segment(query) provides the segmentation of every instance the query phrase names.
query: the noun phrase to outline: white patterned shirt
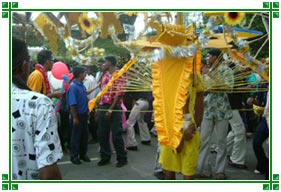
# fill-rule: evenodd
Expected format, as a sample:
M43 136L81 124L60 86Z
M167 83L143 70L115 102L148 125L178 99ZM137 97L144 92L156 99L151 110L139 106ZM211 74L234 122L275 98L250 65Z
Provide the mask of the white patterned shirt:
M62 158L63 154L57 129L57 120L52 102L49 98L39 93L31 91L20 89L13 84L12 87L12 176L14 180L28 180L39 179L38 169L55 163Z
M223 92L211 92L205 97L204 102L204 116L202 116L206 119L221 120L227 120L231 118L232 116L232 111L227 94ZM218 67L217 71L212 75L214 76L210 78L207 74L203 76L205 84L206 89L214 88L219 87L224 87L231 90L233 88L234 80L233 71L228 67L222 64L221 63ZM212 78L216 78L215 82Z

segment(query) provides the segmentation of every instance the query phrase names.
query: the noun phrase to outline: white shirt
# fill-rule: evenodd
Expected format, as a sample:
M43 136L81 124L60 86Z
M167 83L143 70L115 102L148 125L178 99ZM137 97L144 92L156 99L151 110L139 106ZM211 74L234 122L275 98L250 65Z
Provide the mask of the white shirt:
M57 120L52 102L49 98L39 93L31 91L20 89L13 84L12 87L12 178L15 180L28 180L39 179L38 170L39 169L57 162L63 155L59 137L57 130Z
M97 86L97 82L94 76L92 75L88 75L88 73L83 82L83 83L86 88L87 92L88 91L96 87ZM94 98L95 98L95 91L91 92L91 93L87 95L88 99L90 100Z

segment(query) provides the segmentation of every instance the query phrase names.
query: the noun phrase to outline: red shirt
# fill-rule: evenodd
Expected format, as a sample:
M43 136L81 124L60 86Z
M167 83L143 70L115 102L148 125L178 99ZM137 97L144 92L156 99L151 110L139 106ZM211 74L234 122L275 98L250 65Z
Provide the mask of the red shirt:
M111 87L109 87L108 92L102 96L100 101L100 105L108 104L111 105L116 97L119 97L124 95L124 89L125 91L124 85L125 87L126 80L124 76L122 76L117 79L116 79ZM108 71L103 75L101 85L101 89L103 89L108 83L111 80L112 76ZM119 71L116 71L113 73L117 73Z

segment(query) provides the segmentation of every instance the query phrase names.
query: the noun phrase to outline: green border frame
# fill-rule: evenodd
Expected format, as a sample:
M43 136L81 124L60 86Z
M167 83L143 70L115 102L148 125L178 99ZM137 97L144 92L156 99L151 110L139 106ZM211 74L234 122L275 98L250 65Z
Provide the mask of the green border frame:
M12 22L12 12L19 11L29 12L38 11L62 11L66 12L75 11L114 11L112 12L121 11L185 11L218 11L227 12L234 11L247 12L251 11L256 12L269 12L270 19L269 20L270 34L270 62L270 93L272 93L272 40L272 19L279 18L279 2L263 2L261 9L200 9L19 9L19 2L2 2L2 19L9 19L9 48L11 48L12 30L11 24ZM138 181L119 180L105 181L97 181L93 180L89 181L72 180L50 181L20 181L12 180L11 175L12 169L10 163L9 168L9 173L2 174L2 190L19 190L19 183L203 183L201 184L214 183L258 183L262 184L262 190L279 190L279 174L272 174L272 156L273 158L272 149L272 119L271 115L270 116L270 121L271 125L270 130L270 156L270 176L269 180L261 180L251 181L245 180L239 181L235 180L213 181L202 180L180 181L181 180L173 181L142 181L144 180ZM9 127L11 127L11 94L9 91L9 112L10 116L9 121ZM11 89L11 65L9 65L9 89ZM271 103L270 104L270 114L272 113L272 94L270 94ZM11 146L11 130L9 133L9 146ZM11 63L11 51L9 51L9 63ZM9 153L9 162L11 162L11 147Z

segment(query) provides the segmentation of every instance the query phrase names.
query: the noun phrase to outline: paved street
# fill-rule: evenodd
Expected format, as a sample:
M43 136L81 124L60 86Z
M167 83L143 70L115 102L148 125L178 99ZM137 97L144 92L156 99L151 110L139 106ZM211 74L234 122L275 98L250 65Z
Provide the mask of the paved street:
M116 155L113 153L110 164L105 166L97 166L97 162L99 161L98 144L89 144L89 155L92 161L89 163L84 162L80 165L76 165L72 164L69 160L69 154L65 154L63 158L59 163L59 166L63 176L63 179L68 180L159 180L153 175L153 171L155 166L155 156L157 145L157 139L153 136L151 145L147 145L139 144L138 151L128 151L128 165L120 168L115 168L116 159ZM248 169L244 170L233 168L227 165L226 171L227 179L230 180L260 180L265 179L263 175L254 174L255 164L256 166L256 160L252 150L251 139L247 139L248 146L248 150L247 155L246 162ZM214 166L215 155L217 154L213 153L211 155L211 162ZM177 175L177 179L182 179L182 175ZM136 139L139 139L138 134Z

